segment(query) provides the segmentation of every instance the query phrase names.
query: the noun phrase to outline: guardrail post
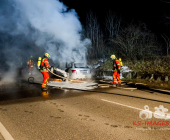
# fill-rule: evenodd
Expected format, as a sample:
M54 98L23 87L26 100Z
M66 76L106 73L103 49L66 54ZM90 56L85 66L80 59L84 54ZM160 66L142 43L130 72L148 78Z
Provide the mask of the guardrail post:
M127 76L127 78L131 78L130 79L132 78L132 73L130 71Z
M169 80L167 75L166 77L165 75L165 81L167 82Z
M157 79L157 81L161 81L161 77L159 76Z
M150 80L154 79L154 74L151 74L151 76Z

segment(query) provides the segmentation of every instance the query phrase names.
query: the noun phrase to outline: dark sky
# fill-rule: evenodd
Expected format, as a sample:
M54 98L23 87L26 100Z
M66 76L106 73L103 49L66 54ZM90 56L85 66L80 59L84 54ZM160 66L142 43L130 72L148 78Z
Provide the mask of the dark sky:
M85 21L86 13L90 10L91 10L96 13L101 23L104 22L105 16L108 10L110 9L118 15L122 15L121 16L124 20L124 22L129 22L129 24L132 20L136 22L139 21L146 23L147 27L153 32L154 32L158 34L164 33L162 32L168 33L168 29L166 25L166 23L170 23L170 19L164 17L169 14L169 18L170 16L170 3L163 2L160 0L110 0L83 0L60 0L70 8L71 8L75 9L78 14L80 18L80 20L83 24Z

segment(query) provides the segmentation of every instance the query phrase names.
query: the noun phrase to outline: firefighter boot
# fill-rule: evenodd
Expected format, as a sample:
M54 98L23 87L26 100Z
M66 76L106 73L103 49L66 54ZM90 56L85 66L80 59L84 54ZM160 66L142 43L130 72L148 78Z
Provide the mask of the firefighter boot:
M48 90L48 87L44 87L46 88L43 88L41 89L45 91Z
M117 87L121 87L121 83L118 83Z

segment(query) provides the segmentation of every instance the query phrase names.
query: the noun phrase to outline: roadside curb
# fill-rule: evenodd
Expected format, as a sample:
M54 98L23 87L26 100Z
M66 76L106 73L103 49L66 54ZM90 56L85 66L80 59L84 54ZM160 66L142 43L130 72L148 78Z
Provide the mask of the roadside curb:
M133 84L137 86L137 89L143 88L149 90L156 91L154 92L167 93L165 94L169 93L170 95L170 90L158 89L148 87L147 84L141 83L132 83L132 82L129 84Z
M114 85L113 85L109 82L107 81L109 80L103 81L105 80L98 80L103 84L98 84L98 87L101 88L107 88L112 87L120 89L134 90L138 89L135 87L117 87ZM126 84L123 80L121 84L121 85L125 85ZM129 84L131 84L130 82Z
M143 89L151 90L155 92L158 92L166 94L170 94L170 90L157 89L153 88L149 88L146 84L142 83L138 83L128 82L121 81L126 84L121 84L123 85L127 84L128 85L132 85L136 87L131 87L127 88L119 87L119 89L127 89L131 90L140 89L138 90ZM113 87L111 85L109 86L110 81L109 83L108 80L104 81L105 80L98 80L102 83L104 84L98 84L98 87L104 88L109 87Z
M170 90L166 90L158 89L151 88L149 89L156 90L163 92L167 92L170 93Z

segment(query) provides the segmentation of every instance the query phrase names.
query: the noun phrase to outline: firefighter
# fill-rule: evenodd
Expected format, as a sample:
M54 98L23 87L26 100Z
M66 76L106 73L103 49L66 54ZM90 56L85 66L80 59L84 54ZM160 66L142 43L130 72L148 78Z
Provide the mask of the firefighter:
M49 78L48 69L46 68L50 68L48 60L50 57L51 56L47 53L45 53L44 58L42 60L41 65L41 69L40 70L43 76L42 90L47 90L48 86Z
M33 56L31 54L30 58L31 59L27 61L27 64L29 68L29 75L32 75L32 73L34 66Z
M111 83L115 85L116 85L118 79L118 86L122 85L121 84L120 73L120 68L121 68L119 60L117 60L115 55L111 55L110 59L111 58L113 62L113 81Z

